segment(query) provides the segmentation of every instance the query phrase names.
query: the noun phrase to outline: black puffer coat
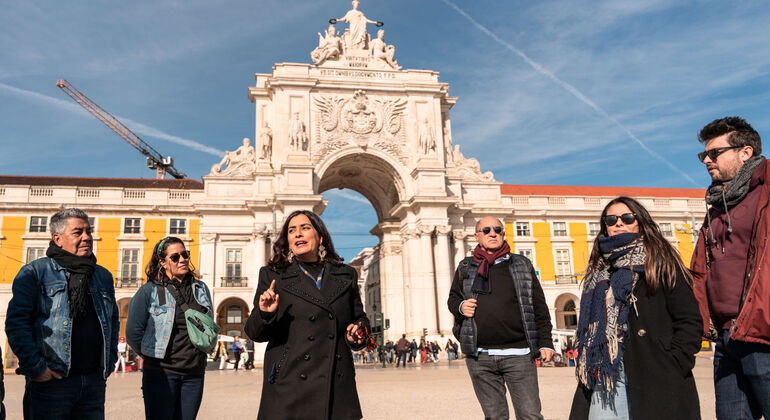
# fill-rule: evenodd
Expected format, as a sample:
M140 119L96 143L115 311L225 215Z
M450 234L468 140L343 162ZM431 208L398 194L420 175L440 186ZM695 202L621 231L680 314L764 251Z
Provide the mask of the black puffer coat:
M254 300L254 308L245 325L246 334L256 342L269 342L265 352L263 386L258 419L361 419L362 415L356 388L352 353L346 338L346 329L349 324L366 319L359 293L356 270L346 265L325 264L321 290L317 289L315 282L304 274L294 262L279 273L264 266L260 271L258 286ZM279 297L278 310L271 315L259 312L258 305L260 295L269 288L272 280L276 280L275 290Z

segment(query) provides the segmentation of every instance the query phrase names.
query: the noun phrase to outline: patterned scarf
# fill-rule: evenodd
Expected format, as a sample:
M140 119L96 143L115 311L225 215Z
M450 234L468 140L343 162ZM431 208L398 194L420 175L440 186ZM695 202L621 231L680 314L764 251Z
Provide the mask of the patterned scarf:
M491 282L489 278L489 268L494 264L497 259L507 256L510 252L510 245L505 241L503 241L503 245L498 249L494 253L490 254L479 245L474 249L473 256L474 261L479 264L478 273L472 286L472 291L480 293L491 293Z
M763 159L761 156L751 156L742 166L734 178L726 182L714 182L708 187L706 195L706 202L714 208L724 213L742 201L748 193L751 179L754 171L761 163Z
M598 264L584 280L578 328L576 334L576 346L578 353L576 373L579 382L592 391L601 391L603 401L611 402L615 392L615 386L623 360L624 343L628 333L628 324L629 310L632 302L632 292L636 277L633 273L644 272L645 253L642 241L637 233L624 233L615 236L599 238L599 247L603 255Z

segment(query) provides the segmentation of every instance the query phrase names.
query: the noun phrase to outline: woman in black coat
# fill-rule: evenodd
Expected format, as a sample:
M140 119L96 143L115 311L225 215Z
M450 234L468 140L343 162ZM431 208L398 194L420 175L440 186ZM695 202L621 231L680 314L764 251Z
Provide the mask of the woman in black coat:
M361 419L362 415L356 388L354 367L351 349L358 350L364 346L368 324L359 294L357 270L341 263L341 258L336 254L329 234L320 218L310 211L295 211L288 216L273 247L274 255L268 265L261 268L253 309L245 325L246 334L254 341L268 343L265 353L263 385L258 419Z
M580 317L576 334L578 388L574 396L570 419L700 419L700 406L692 371L701 343L702 321L692 289L692 276L671 244L665 239L645 208L635 200L621 196L608 203L601 215L601 230L595 241L581 297Z

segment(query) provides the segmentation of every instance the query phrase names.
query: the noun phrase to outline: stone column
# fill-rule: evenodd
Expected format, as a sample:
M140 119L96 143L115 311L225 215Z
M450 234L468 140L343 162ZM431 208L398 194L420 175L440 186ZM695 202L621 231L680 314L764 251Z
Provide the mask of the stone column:
M266 263L266 240L268 233L264 225L258 225L253 234L253 241L255 245L255 251L254 262L255 270L251 271L254 273L253 278L249 278L249 286L255 294L258 286L258 275L260 270Z
M452 314L449 311L446 304L453 278L454 269L451 265L449 254L449 249L448 234L450 230L450 226L436 226L436 233L435 262L436 272L436 283L438 318L439 333L450 334L454 319Z
M407 330L406 323L407 313L405 305L405 292L403 266L401 261L402 251L402 245L399 238L395 239L393 234L387 233L381 243L380 258L380 289L381 301L383 306L382 310L386 318L390 319L390 329L386 331L386 339L400 338Z
M423 307L422 324L421 328L427 328L430 335L438 330L438 324L436 284L432 238L432 234L435 228L434 226L428 226L422 225L418 227L420 236L419 245L419 252L415 255L419 255L421 262L417 268L419 282L418 288L422 297L420 301Z
M457 267L461 260L466 257L465 240L465 232L462 230L453 230L452 234L454 242L454 266Z
M417 277L417 272L414 264L419 263L419 257L414 256L418 249L416 242L418 241L418 235L414 229L409 229L402 232L403 243L402 256L402 263L404 275L404 288L403 292L405 315L405 331L408 336L414 336L419 327L415 323L421 319L420 311L421 303L415 286L419 283Z

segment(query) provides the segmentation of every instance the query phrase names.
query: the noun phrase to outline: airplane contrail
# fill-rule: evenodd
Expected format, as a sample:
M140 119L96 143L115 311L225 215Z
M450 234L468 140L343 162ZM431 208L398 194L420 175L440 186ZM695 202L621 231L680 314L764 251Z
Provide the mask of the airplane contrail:
M186 146L198 151L207 153L221 158L225 153L225 151L210 147L196 141L169 134L157 129L124 117L115 116L121 121L128 126L130 126L132 131L142 135L160 139ZM81 113L85 111L82 107L71 102L32 91L19 88L0 82L0 88L4 89L15 94L29 98L43 101L72 112Z
M653 157L660 161L679 174L695 186L701 186L695 180L661 155L653 150L616 119L610 115L602 108L587 97L575 87L559 78L553 73L541 65L530 58L523 52L508 42L502 39L474 19L467 13L454 3L449 0L441 0L446 4L456 11L465 18L472 24L500 44L521 58L534 69L547 77L594 110L598 114L612 123L626 133L628 137L635 141L640 147Z

